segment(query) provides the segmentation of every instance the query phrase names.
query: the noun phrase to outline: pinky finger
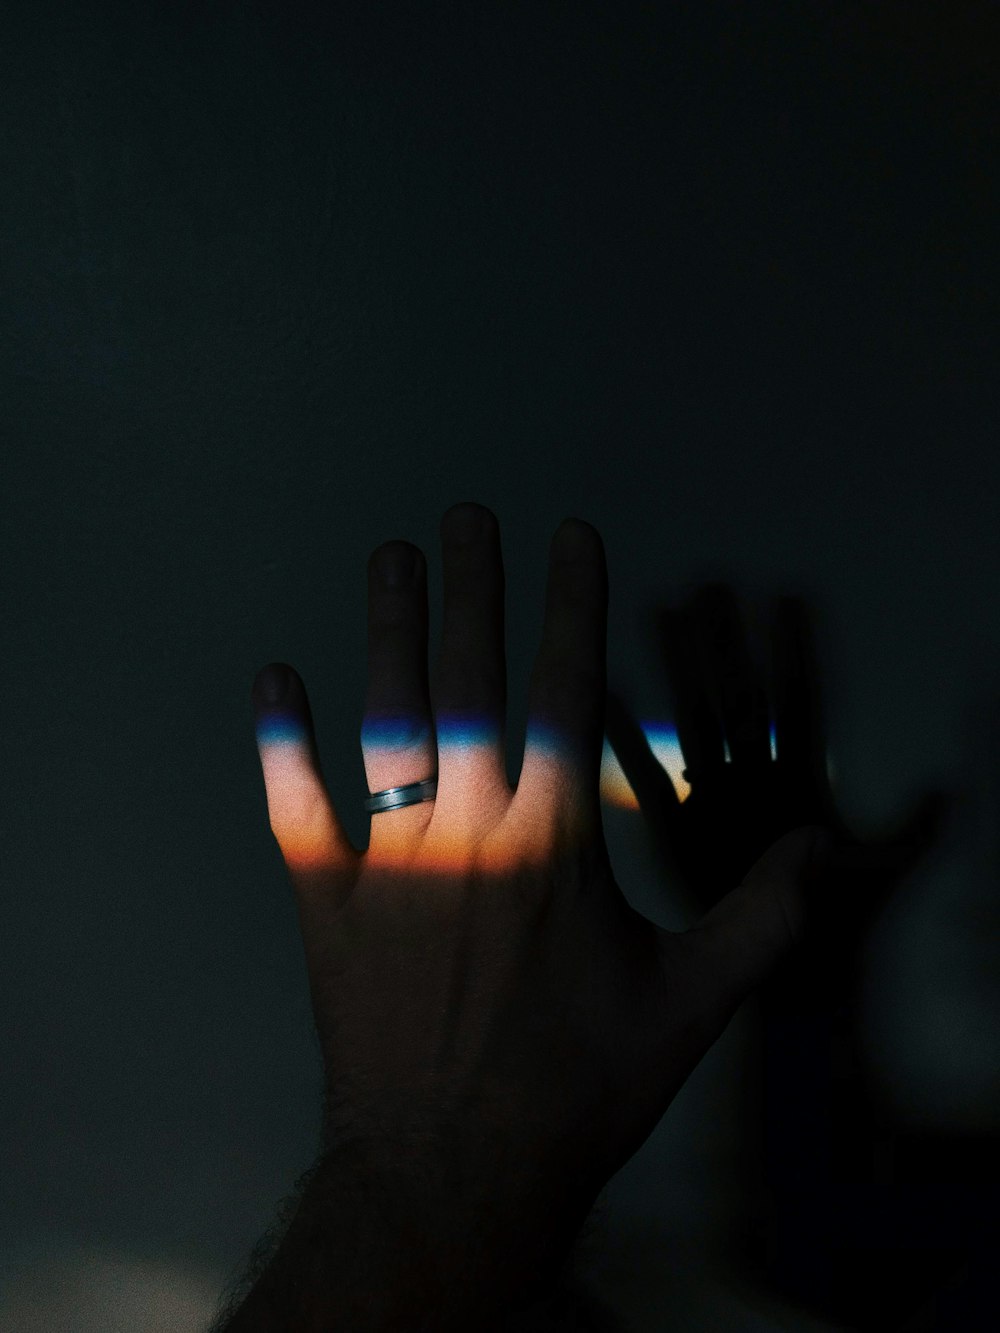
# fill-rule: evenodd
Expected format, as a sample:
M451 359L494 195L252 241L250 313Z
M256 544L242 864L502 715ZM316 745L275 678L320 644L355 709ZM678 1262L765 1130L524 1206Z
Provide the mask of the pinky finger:
M322 778L310 707L303 683L293 668L273 662L259 672L253 684L252 694L257 744L265 785L269 822L297 892L318 883L328 892L333 885L345 896L360 854L351 843L335 811Z

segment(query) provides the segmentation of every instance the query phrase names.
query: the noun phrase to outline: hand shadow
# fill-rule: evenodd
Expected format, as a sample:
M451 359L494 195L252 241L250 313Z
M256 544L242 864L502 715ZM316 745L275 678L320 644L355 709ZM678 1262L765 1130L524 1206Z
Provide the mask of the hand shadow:
M903 818L862 842L843 821L831 786L813 614L802 597L779 597L770 631L770 694L752 656L736 595L729 584L714 581L697 587L677 609L661 609L655 619L657 644L669 684L690 793L683 802L619 694L608 692L606 735L637 799L667 886L678 890L696 919L742 879L761 854L784 833L806 824L823 824L834 836L834 857L810 907L805 937L758 994L761 1047L759 1105L744 1123L748 1210L730 1257L746 1281L765 1284L794 1304L861 1329L914 1329L937 1290L962 1272L969 1247L934 1209L940 1199L931 1179L948 1161L948 1150L915 1147L905 1168L893 1164L898 1135L862 1059L858 986L861 955L872 922L891 896L938 844L960 802L958 795L927 791ZM776 755L771 754L772 714Z

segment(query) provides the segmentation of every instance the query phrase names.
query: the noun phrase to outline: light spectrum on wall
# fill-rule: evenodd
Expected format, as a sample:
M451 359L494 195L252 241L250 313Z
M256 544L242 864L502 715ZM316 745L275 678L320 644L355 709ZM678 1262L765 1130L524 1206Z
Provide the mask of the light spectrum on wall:
M639 724L656 759L670 777L680 801L686 800L692 789L682 774L686 766L674 724L652 720L642 720ZM603 802L619 808L639 810L638 802L609 743L605 738L601 769L601 797ZM776 759L776 737L773 725L770 730L771 758ZM730 760L728 745L724 748L726 763Z

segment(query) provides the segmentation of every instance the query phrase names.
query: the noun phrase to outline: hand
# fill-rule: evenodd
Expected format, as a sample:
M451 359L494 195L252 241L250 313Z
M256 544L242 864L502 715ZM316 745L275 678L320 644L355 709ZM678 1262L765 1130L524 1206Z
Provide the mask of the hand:
M444 588L442 643L434 689L428 684L426 564L419 548L393 541L375 550L368 571L369 676L361 738L368 787L374 792L439 775L435 800L373 815L368 850L351 845L323 782L305 687L293 670L280 703L267 702L262 672L253 694L270 823L294 888L326 1083L325 1145L367 1143L376 1160L399 1161L408 1153L451 1173L454 1193L441 1201L455 1243L489 1210L498 1239L528 1267L552 1237L537 1234L551 1203L568 1245L603 1185L642 1145L683 1083L745 996L794 941L801 919L815 828L801 828L770 847L698 926L679 934L660 929L629 906L614 877L603 838L599 797L606 680L607 573L601 536L584 521L565 520L551 544L543 636L530 682L528 730L520 778L512 791L505 773L504 581L497 519L487 508L459 504L446 513L441 528Z
M680 609L662 609L657 619L657 639L674 702L677 731L691 789L683 803L619 695L609 692L606 726L609 741L636 796L661 865L703 911L742 876L766 847L790 830L805 824L821 824L834 835L834 863L851 874L839 878L833 919L826 924L850 931L860 927L931 850L956 802L950 793L927 791L893 829L865 844L854 837L839 813L828 775L826 733L813 628L804 601L791 597L779 598L772 636L773 715L776 758L771 757L770 712L766 690L753 664L736 597L727 584L701 586ZM729 745L730 761L725 762L724 741Z
M808 937L762 989L762 1098L763 1124L745 1116L750 1207L745 1244L766 1268L771 1280L797 1301L840 1317L884 1319L884 1311L902 1300L900 1277L905 1246L899 1226L890 1229L886 1201L893 1197L876 1164L892 1153L892 1134L873 1099L862 1054L855 988L859 938L868 920L932 847L956 799L936 791L923 796L895 832L863 845L847 830L831 791L814 634L803 602L787 597L778 602L771 648L776 759L772 759L768 695L755 670L735 595L726 584L701 587L681 609L661 613L657 632L674 699L678 733L692 790L683 803L619 697L609 696L606 733L639 802L662 866L702 909L749 866L768 842L803 823L820 822L836 837L827 871L810 902ZM897 1262L872 1268L872 1235L880 1231ZM858 1213L880 1221L863 1235ZM929 1267L929 1253L919 1253L913 1273ZM732 760L725 763L723 737Z

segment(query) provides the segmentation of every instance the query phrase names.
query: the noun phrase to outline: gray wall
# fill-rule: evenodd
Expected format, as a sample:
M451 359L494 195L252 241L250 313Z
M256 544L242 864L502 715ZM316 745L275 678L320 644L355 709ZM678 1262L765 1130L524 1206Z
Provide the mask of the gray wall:
M5 658L3 841L2 1303L10 1329L195 1329L314 1153L320 1079L292 898L267 821L248 698L253 673L271 658L293 662L309 686L332 796L356 839L367 837L358 733L365 675L365 560L378 542L402 536L423 546L438 590L437 522L450 503L476 498L499 515L506 559L512 746L540 628L547 541L563 516L584 516L603 533L611 578L609 673L645 718L670 718L670 703L640 613L711 573L731 578L753 607L782 591L804 590L820 609L833 761L845 814L862 833L894 819L926 785L972 781L985 802L912 883L871 944L870 1040L904 1114L950 1125L984 1120L997 1092L983 1054L996 995L978 981L997 870L984 853L998 797L988 719L1000 696L996 579L996 166L990 140L995 22L957 5L940 24L919 7L712 3L529 5L16 3L5 5L0 46L2 573ZM730 1173L749 1051L747 1015L738 1016L640 1154L612 1184L604 1286L623 1329L820 1327L749 1302L712 1256L736 1200ZM662 924L685 924L667 886L657 885L637 814L609 809L606 837L629 900Z

